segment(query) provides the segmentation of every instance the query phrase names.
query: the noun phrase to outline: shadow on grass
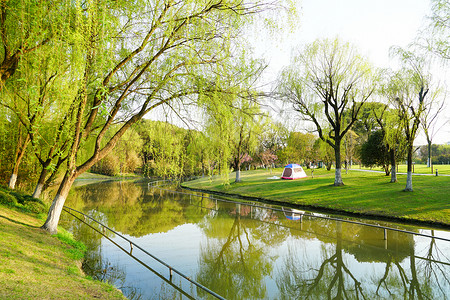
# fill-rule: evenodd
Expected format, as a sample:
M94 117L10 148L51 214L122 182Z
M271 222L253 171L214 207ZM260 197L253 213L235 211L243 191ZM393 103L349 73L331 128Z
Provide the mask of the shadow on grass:
M2 215L0 215L0 218L2 218L19 225L25 226L29 228L33 228L37 229L41 228L39 226L35 226L21 222L10 218Z

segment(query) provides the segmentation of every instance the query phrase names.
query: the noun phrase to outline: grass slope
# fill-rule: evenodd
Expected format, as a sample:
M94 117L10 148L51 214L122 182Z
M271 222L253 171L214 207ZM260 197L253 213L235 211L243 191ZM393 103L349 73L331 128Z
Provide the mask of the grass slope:
M80 259L84 256L85 248L81 243L74 241L70 233L60 229L58 235L52 236L38 227L44 222L37 214L23 208L24 207L0 204L0 299L90 299L94 298L103 299L125 299L122 293L108 284L90 279L82 274L80 267ZM8 192L3 189L3 195Z
M406 182L406 175L398 175L399 183L389 183L390 178L380 173L362 172L351 169L347 175L343 170L343 180L345 185L341 187L333 187L334 171L329 171L318 169L314 171L314 178L311 177L311 170L306 170L308 178L296 180L273 180L267 178L281 175L283 169L276 169L271 172L264 170L241 172L242 182L234 183L234 173L230 175L229 185L224 185L222 180L218 177L210 178L204 178L184 183L185 187L260 198L303 206L329 209L346 212L411 220L417 220L450 226L450 177L420 176L413 176L413 192L403 192Z

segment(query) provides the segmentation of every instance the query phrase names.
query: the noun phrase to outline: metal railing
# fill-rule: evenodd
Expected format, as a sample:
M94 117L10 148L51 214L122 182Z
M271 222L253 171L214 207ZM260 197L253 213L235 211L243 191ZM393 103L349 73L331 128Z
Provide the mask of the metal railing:
M393 231L405 233L429 238L441 240L445 241L450 242L450 239L442 237L426 234L411 231L389 227L376 224L371 224L355 221L337 218L317 215L309 213L303 213L300 218L301 223L304 216L313 218L317 218L330 220L365 226L382 229L384 233L384 239L387 240L387 231ZM268 209L274 211L284 212L281 208L269 207L252 203L245 202L241 202L233 200L221 199L208 196L193 194L195 193L188 193L169 189L165 189L158 186L148 185L149 189L151 187L170 192L178 194L188 195L192 196L205 198L213 200L244 205L245 205L257 208Z
M147 265L132 255L133 247L138 249L158 262L169 269L170 280L172 279L173 273L175 273L198 287L209 294L219 299L225 299L225 298L192 279L175 268L166 263L157 257L153 255L138 245L119 233L98 221L91 217L79 211L69 207L65 206L62 208L68 213L75 217L77 217L71 212L75 212L83 216L85 223L87 218L98 224L102 227L102 232L95 230L105 236L104 234L106 230L108 230L121 238L129 243L130 247L130 251L128 252L121 246L114 242L113 243L131 256L136 260L149 268ZM112 241L109 237L108 239Z
M218 299L225 299L225 298L197 282L170 265L150 253L138 245L119 233L91 217L79 211L69 207L65 206L63 208L65 211L81 221L82 221L104 236L122 250L144 266L156 273L158 273L132 254L134 248L138 249L158 262L169 269L170 282L174 272L186 280L195 285L207 293ZM258 204L225 199L221 199L209 196L199 195L192 192L189 193L160 187L159 186L175 182L171 180L159 180L157 181L148 182L148 188L154 188L175 194L185 195L209 199L221 202L245 205L252 207L281 212L285 212L280 208L260 205ZM371 227L383 229L384 233L384 240L387 240L387 232L388 230L430 238L450 242L450 239L437 236L431 235L400 229L384 226L337 218L318 215L304 212L301 216L299 221L302 222L303 217L317 218ZM130 248L129 252L124 248L105 235L106 230L110 231L130 244ZM99 231L99 230L87 223L87 219L88 219L100 225L103 231ZM193 298L189 294L178 288L176 289L189 298ZM75 212L83 216L84 221L76 216L73 212Z

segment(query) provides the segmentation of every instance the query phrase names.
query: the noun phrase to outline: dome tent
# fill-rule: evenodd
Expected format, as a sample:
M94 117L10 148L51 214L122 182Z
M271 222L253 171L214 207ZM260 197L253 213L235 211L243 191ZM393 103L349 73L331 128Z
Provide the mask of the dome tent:
M302 178L308 177L307 176L303 169L300 165L296 164L289 164L285 166L281 179L290 179L290 180Z

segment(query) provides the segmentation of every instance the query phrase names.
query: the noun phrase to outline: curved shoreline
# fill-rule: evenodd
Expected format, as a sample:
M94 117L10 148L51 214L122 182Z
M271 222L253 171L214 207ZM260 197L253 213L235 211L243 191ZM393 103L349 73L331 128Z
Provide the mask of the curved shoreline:
M187 190L223 196L264 203L281 206L286 206L292 208L311 210L320 213L325 213L341 215L352 217L356 217L374 220L393 222L409 225L418 226L422 226L445 229L446 230L450 230L450 224L439 222L426 221L420 220L389 216L378 214L361 213L343 210L333 209L320 206L295 204L288 202L274 200L270 199L231 193L220 192L212 190L193 188L180 184L180 187Z

